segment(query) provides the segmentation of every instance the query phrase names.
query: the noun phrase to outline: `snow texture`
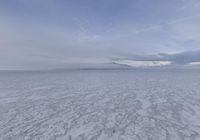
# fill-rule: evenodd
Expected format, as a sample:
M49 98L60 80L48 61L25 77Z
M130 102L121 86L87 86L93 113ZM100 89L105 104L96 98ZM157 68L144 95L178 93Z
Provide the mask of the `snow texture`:
M76 70L78 71L32 72L0 72L0 140L200 140L200 75L198 71L190 70Z

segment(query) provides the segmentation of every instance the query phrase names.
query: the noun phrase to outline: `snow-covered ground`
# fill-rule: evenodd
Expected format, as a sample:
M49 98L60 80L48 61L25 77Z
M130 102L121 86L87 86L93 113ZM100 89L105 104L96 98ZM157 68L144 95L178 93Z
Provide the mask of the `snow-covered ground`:
M0 140L92 140L200 140L200 73L196 70L103 70L78 70L76 71L44 72L0 72Z

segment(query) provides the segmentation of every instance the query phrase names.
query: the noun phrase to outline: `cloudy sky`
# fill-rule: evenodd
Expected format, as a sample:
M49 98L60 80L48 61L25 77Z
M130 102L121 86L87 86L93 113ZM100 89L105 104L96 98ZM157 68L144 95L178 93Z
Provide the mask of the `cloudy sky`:
M127 59L143 61L158 60L171 61L182 64L195 61L199 61L200 49L200 0L0 0L0 69L24 69L57 68L66 68L72 65L87 64L93 64L110 63L118 59Z

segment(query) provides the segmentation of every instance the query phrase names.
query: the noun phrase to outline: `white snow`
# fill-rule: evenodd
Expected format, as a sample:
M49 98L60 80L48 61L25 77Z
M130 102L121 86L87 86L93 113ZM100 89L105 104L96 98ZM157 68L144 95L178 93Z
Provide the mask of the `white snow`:
M49 72L0 72L0 140L200 140L200 76L199 71L195 70L103 70L80 70L75 71Z

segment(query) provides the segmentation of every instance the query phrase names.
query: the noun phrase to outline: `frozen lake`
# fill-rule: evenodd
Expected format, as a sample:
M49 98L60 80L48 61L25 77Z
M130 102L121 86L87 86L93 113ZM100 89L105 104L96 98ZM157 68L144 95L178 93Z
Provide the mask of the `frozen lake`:
M200 140L200 73L196 70L77 70L78 71L30 72L0 72L0 140Z

